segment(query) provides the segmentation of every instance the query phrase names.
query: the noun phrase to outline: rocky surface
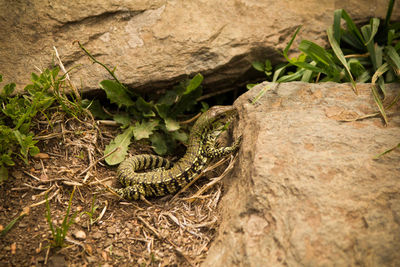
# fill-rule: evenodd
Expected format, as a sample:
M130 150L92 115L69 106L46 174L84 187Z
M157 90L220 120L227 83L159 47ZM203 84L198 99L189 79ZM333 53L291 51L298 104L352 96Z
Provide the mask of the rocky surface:
M374 16L384 17L387 5L386 0L338 0L334 1L326 0L281 1L269 0L262 1L248 0L222 1L218 0L196 1L172 0L136 0L86 1L36 0L30 1L18 0L12 1L0 0L0 72L7 81L16 81L20 88L29 81L31 72L48 67L53 60L53 45L57 48L67 69L78 66L72 75L78 87L83 89L98 88L99 81L110 76L100 66L91 64L89 60L73 41L78 40L101 61L113 66L117 66L117 74L120 80L136 88L152 86L154 88L178 81L187 75L192 75L200 72L208 77L205 82L211 87L228 86L236 82L250 67L251 61L268 57L273 60L277 55L276 50L284 48L298 25L304 25L297 41L305 38L323 44L325 40L325 30L332 22L334 9L345 8L355 20L364 20ZM400 18L400 9L394 8L393 19Z
M389 148L396 146L400 141L400 105L391 111L389 126L385 127L379 117L351 122L342 122L377 111L368 84L359 85L360 95L356 96L349 85L330 83L315 84L293 83L281 84L277 87L266 83L256 87L239 98L235 103L241 115L237 134L243 133L243 141L239 155L239 160L233 175L225 178L225 194L221 204L222 222L216 239L203 266L394 266L400 262L400 148L378 159L373 157ZM263 95L255 105L249 103L264 88L273 87ZM390 94L399 93L400 86L390 86Z

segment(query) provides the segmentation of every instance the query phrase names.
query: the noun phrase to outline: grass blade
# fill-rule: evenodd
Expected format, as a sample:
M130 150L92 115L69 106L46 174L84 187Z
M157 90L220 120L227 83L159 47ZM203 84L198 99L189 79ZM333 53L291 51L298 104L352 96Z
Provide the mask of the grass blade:
M306 40L302 40L299 46L299 50L303 52L309 56L315 61L318 63L322 63L327 66L330 66L335 65L331 55L323 48L320 46L310 41Z
M384 29L386 32L389 26L390 20L392 13L394 4L394 0L389 0L388 8L387 11L384 23Z
M347 26L347 28L357 39L357 41L361 43L361 44L365 42L364 41L363 37L355 24L351 18L345 10L341 9L341 13L342 17L346 22Z
M306 62L302 62L296 61L291 60L290 63L298 67L305 69L310 70L317 73L323 73L327 75L330 75L331 73L329 70L315 66L311 64Z
M342 33L341 40L346 43L355 48L358 50L362 50L361 51L365 49L365 47L363 43L361 43L357 37L351 33L347 31Z
M333 27L329 27L327 30L328 39L331 46L336 56L345 68L346 71L351 82L354 92L358 95L358 90L357 92L356 84L352 76L349 65L348 64L340 47L333 34Z
M0 237L2 237L8 233L18 220L22 219L23 217L29 213L29 208L24 208L22 212L15 218L9 223L7 225L0 233Z
M287 64L283 66L278 68L278 69L275 70L273 77L272 82L277 82L278 79L281 73L284 73L285 69L291 64Z
M366 41L365 45L368 45L374 38L378 30L378 29L380 22L378 18L372 18L370 21L370 25L371 33L369 38L368 41Z
M370 55L370 57L373 67L375 71L381 66L382 62L382 54L380 50L381 49L378 45L374 45L374 43L373 42L369 42L365 44ZM363 35L365 40L368 40L374 37L372 35L371 25L366 25L361 28L361 31Z
M340 44L341 34L341 23L340 25L342 14L342 9L339 9L334 11L334 15L333 30L334 37L338 44L339 42Z
M386 114L385 109L381 100L378 90L376 86L376 82L378 79L380 77L387 71L389 70L389 66L388 63L384 63L386 64L381 65L378 69L374 74L371 81L373 97L384 120L386 125L388 124L388 119Z
M283 51L283 56L289 61L290 61L288 57L288 51L289 51L292 44L298 33L301 28L301 26L299 26L296 30L294 34L289 42L286 46L284 50Z
M389 59L389 62L391 66L394 70L397 76L399 76L400 74L400 57L395 48L391 46L387 46L386 49L386 53Z
M46 203L46 218L48 223L53 237L55 237L56 236L54 228L52 221L51 212L49 203L47 194L45 195Z
M254 104L258 102L261 97L269 90L271 89L273 85L275 85L274 88L276 88L277 84L275 83L269 83L267 84L263 87L252 101L251 103L254 105Z
M376 156L374 159L377 159L382 156L398 148L400 148L400 143L395 146L391 148Z
M304 74L305 70L306 71L304 68L297 71L297 72L286 75L285 75L281 77L277 80L278 83L285 82L298 81Z

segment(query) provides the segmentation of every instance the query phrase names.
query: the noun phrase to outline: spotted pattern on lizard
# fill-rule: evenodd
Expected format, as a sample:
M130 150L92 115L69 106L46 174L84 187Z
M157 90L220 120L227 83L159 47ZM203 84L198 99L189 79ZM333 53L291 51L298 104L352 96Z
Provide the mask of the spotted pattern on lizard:
M200 116L195 123L191 130L187 150L183 157L173 164L163 157L148 154L136 155L129 158L122 162L118 168L117 173L119 181L123 187L118 189L113 190L123 198L136 200L144 197L163 196L167 194L173 194L192 181L194 177L198 175L212 159L225 156L238 150L241 142L241 135L231 146L223 147L216 147L216 140L225 127L237 116L237 110L231 106L214 106ZM141 172L136 171L150 170L151 171Z

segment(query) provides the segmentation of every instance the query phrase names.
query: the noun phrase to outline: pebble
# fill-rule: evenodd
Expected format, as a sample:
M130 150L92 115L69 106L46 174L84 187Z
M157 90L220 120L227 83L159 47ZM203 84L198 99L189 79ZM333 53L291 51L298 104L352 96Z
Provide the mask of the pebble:
M46 153L39 153L34 156L32 156L36 159L48 159L51 157Z
M113 252L113 254L119 257L124 257L125 256L123 251L122 251L118 249L114 249Z
M93 254L93 249L89 244L85 244L85 249L89 255Z
M108 227L107 228L107 233L110 234L116 234L116 228L112 226Z
M100 239L102 236L103 235L99 232L95 232L92 236L93 239Z
M73 231L73 236L77 239L82 240L86 239L86 233L82 230L78 230L74 232Z
M34 165L34 169L38 170L42 168L42 166L39 162L35 162Z
M18 224L18 227L23 228L27 227L28 226L27 223L22 222Z
M14 243L12 243L10 247L11 251L11 254L14 254L12 255L16 254L17 245L14 241Z

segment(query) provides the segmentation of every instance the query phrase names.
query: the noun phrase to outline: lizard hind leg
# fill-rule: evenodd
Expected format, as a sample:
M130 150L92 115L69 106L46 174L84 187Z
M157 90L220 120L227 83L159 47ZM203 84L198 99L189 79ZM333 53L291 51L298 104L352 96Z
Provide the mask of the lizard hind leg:
M238 136L240 137L236 140L234 142L231 146L217 148L213 146L207 146L205 150L204 151L206 157L210 158L214 158L223 157L238 150L238 149L240 146L242 140L242 136Z

